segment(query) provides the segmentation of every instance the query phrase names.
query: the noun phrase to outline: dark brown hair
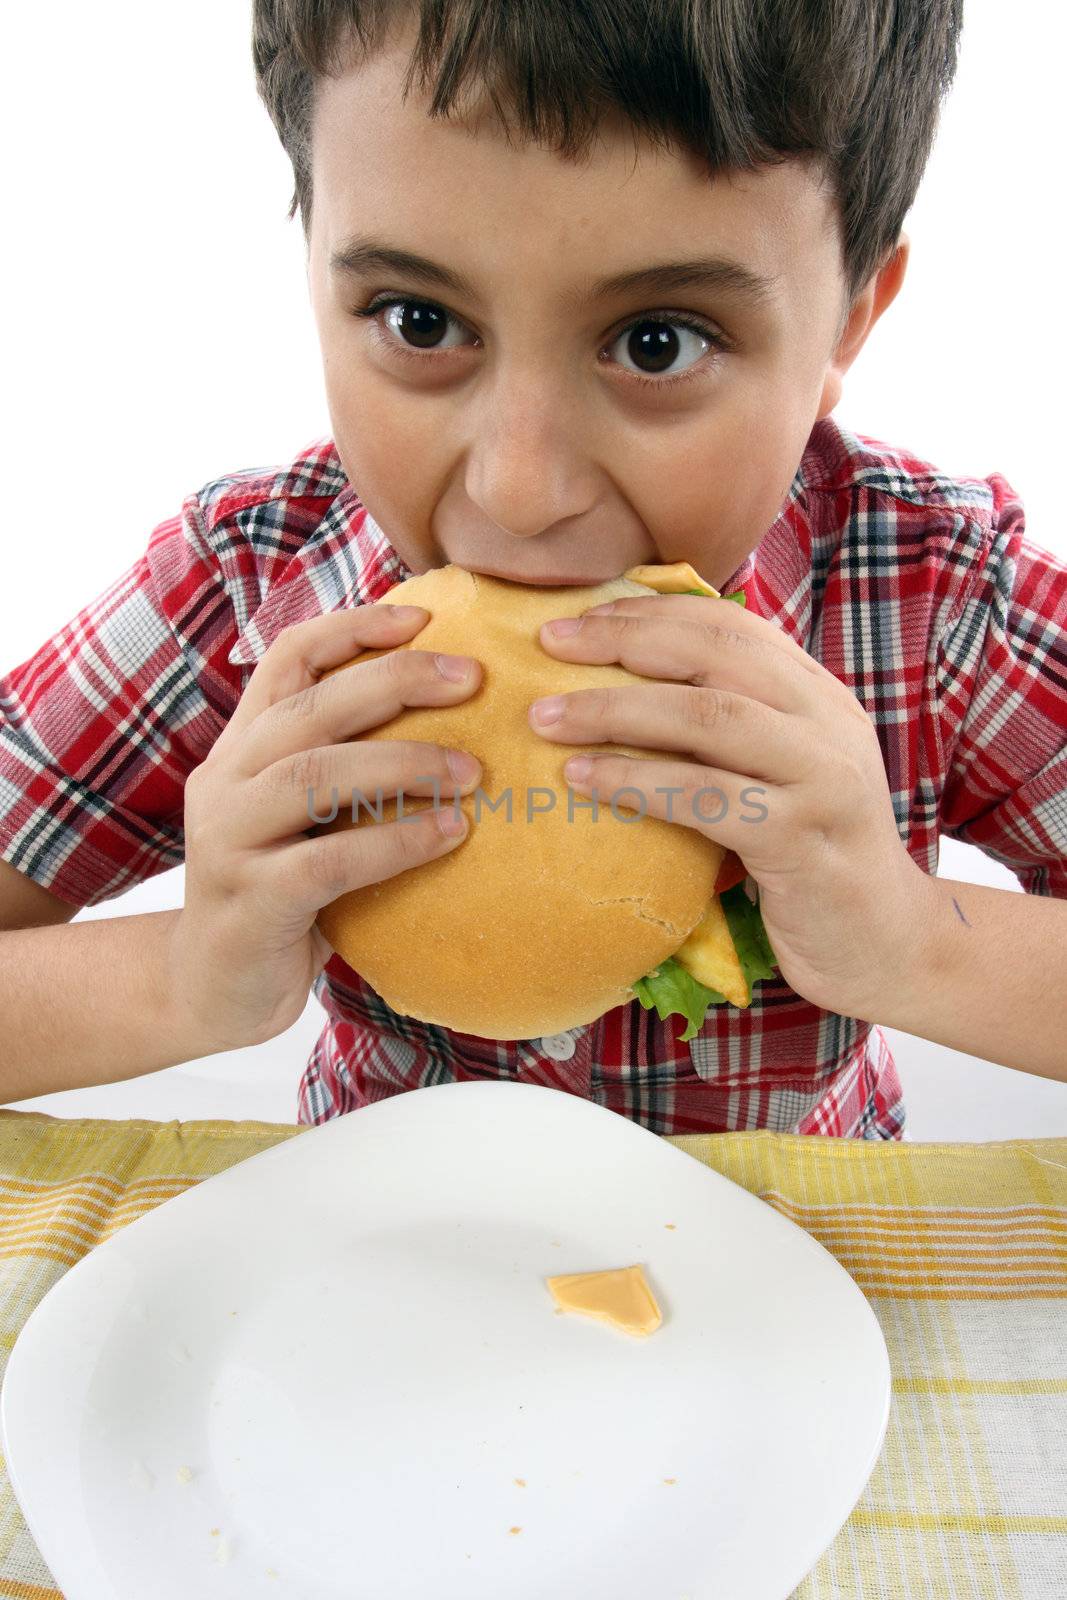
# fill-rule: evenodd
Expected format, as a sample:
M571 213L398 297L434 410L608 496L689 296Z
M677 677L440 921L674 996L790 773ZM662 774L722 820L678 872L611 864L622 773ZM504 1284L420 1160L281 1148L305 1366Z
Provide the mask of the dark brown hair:
M955 73L963 0L253 0L252 44L257 86L293 166L295 185L288 216L299 210L306 235L311 217L311 122L315 81L373 53L408 16L419 27L402 92L432 90L430 116L448 116L467 90L483 88L508 131L514 117L522 137L544 144L565 159L582 159L603 113L622 113L635 131L660 146L691 151L709 172L752 169L801 155L821 163L840 210L844 273L850 300L894 249L929 155L942 99Z

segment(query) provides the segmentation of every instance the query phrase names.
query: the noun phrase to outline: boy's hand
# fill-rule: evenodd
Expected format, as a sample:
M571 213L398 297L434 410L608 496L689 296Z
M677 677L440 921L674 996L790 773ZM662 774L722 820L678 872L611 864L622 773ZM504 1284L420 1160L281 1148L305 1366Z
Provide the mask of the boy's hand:
M720 597L661 595L626 598L585 612L579 630L561 638L545 623L539 637L546 651L570 662L615 664L659 682L564 694L561 719L540 726L531 709L531 726L549 738L577 744L621 743L678 753L671 760L591 753L592 771L581 780L564 765L564 778L606 811L616 790L639 790L618 796L617 807L689 825L740 856L759 887L761 914L784 980L805 999L826 1010L873 1020L891 984L909 981L908 953L916 948L933 881L912 861L898 833L875 725L851 691L773 624Z
M434 796L434 781L443 800L473 789L480 776L479 763L459 782L449 768L446 747L423 741L348 740L396 717L405 706L446 706L470 698L481 678L475 662L464 681L451 681L439 673L434 652L399 648L430 620L426 610L377 604L331 613L284 630L257 665L227 726L204 762L189 775L185 791L186 878L184 907L175 922L170 968L175 1000L217 1050L234 1048L274 1037L301 1016L311 985L333 952L313 922L320 908L347 891L378 882L446 853L464 836L441 831L459 807L438 804L394 821L312 836L308 790L320 818L329 809L332 790L342 811L351 804L351 794ZM320 680L318 675L367 649L389 652Z

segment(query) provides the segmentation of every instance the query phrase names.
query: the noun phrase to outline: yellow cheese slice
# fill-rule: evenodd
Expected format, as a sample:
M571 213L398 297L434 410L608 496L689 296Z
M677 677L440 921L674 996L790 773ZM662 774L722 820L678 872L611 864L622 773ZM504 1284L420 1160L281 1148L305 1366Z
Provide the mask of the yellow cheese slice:
M633 1336L645 1337L662 1324L662 1314L640 1265L625 1268L548 1277L545 1281L560 1309L598 1318Z
M715 895L702 919L679 948L673 952L673 958L700 983L723 994L733 1004L743 1009L750 1004L750 991L729 928L728 922L719 896Z
M627 570L623 575L626 579L640 583L662 594L680 593L697 588L704 596L719 597L719 592L700 577L688 562L679 562L671 564L658 564L635 566Z

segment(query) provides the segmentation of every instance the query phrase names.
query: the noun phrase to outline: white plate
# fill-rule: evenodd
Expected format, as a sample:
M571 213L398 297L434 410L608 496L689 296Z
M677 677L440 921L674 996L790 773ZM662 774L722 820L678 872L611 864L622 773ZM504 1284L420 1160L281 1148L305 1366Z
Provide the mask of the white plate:
M756 1198L628 1119L560 1090L498 1082L465 1082L407 1092L309 1130L178 1195L92 1251L57 1283L29 1318L10 1358L2 1396L3 1448L14 1489L31 1531L67 1600L196 1600L206 1596L303 1600L589 1600L784 1600L835 1535L861 1493L885 1437L890 1385L887 1351L874 1315L851 1279L818 1243ZM588 1318L555 1313L545 1276L642 1263L665 1314L660 1330L641 1341Z

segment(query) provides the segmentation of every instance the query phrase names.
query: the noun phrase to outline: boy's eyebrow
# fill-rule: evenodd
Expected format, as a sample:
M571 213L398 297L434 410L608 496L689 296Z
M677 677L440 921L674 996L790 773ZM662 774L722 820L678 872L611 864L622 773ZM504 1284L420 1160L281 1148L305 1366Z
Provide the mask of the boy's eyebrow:
M721 291L756 308L772 300L776 276L764 277L732 258L715 256L690 260L657 263L596 280L588 290L567 297L575 310L595 300L637 291L678 291L695 288ZM353 236L332 253L329 266L333 273L356 276L377 272L396 272L429 286L447 289L474 301L478 298L477 290L465 276L428 258L373 238Z

